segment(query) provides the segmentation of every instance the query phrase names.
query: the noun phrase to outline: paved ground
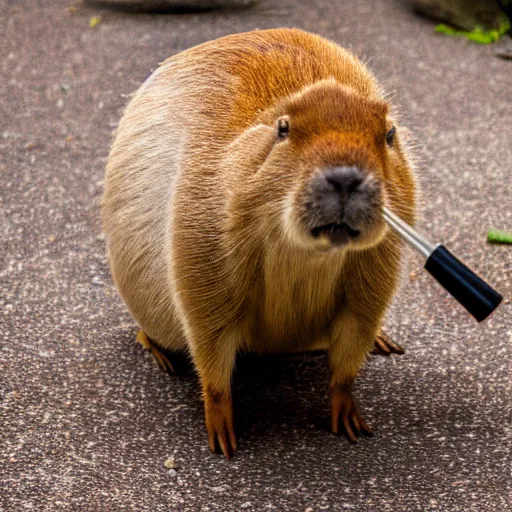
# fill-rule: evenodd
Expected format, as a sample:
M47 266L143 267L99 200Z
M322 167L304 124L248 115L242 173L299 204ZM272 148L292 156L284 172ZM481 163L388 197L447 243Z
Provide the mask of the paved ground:
M208 453L197 379L190 369L171 379L133 342L136 328L113 289L106 264L98 214L98 203L110 137L128 97L160 60L182 49L235 31L295 25L328 36L369 59L379 79L393 95L418 143L419 177L424 197L422 226L492 282L509 299L512 294L512 248L485 244L486 231L490 226L512 230L511 173L512 63L493 58L491 48L433 34L433 25L416 17L397 0L298 1L263 1L249 10L172 15L133 14L77 4L72 13L73 0L2 0L0 12L0 162L2 251L0 315L2 415L0 421L0 510L169 511L465 511L510 511L512 431L511 382L512 303L505 304L487 323L478 326L421 270L419 258L414 255L402 289L387 321L387 330L407 347L404 357L372 359L358 381L357 396L377 435L354 446L330 434L325 356L250 358L241 362L235 381L240 450L231 463ZM172 455L180 466L172 476L162 463ZM92 15L103 17L95 30L88 27Z

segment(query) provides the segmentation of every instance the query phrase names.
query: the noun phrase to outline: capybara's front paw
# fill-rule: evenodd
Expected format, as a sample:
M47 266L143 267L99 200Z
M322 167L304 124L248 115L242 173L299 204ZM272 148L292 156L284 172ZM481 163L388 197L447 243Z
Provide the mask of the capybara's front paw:
M348 439L353 443L357 443L357 438L360 434L371 436L372 434L371 428L364 422L360 413L357 403L350 390L341 385L334 385L331 389L332 432L336 434L340 434L340 424Z
M218 447L227 459L231 458L237 449L237 445L233 422L232 400L229 394L215 391L207 391L205 395L205 414L209 448L212 453L218 453Z

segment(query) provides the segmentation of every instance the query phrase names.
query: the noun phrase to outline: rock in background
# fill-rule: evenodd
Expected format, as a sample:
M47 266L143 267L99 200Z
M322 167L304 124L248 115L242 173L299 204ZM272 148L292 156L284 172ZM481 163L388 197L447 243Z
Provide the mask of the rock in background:
M201 10L216 9L228 7L246 7L256 3L257 0L85 0L85 2L93 5L119 7L131 9L150 11L196 10Z
M477 25L486 30L498 30L505 23L507 23L507 17L500 7L496 0L413 0L413 5L418 12L432 18L449 24L453 26L468 31L472 31Z

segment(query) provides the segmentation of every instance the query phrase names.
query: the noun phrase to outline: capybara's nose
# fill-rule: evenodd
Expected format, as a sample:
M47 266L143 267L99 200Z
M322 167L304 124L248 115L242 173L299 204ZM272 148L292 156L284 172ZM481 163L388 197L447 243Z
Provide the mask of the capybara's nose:
M364 180L364 175L360 168L353 166L340 166L329 168L324 174L324 178L333 190L341 195L345 199L358 188Z
M333 243L340 245L358 236L362 228L374 218L379 210L381 195L380 185L371 172L363 171L359 166L331 166L323 170L315 173L310 186L306 194L305 209L305 222L314 238L324 234L329 237Z

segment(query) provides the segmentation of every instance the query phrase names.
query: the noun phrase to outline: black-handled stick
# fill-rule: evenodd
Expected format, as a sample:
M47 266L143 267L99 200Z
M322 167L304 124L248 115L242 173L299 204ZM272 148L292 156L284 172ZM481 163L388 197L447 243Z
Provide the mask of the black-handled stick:
M483 321L495 310L502 300L502 296L498 293L454 256L441 244L434 246L419 234L399 217L388 209L384 207L383 214L386 221L402 238L426 257L425 269L479 322Z

